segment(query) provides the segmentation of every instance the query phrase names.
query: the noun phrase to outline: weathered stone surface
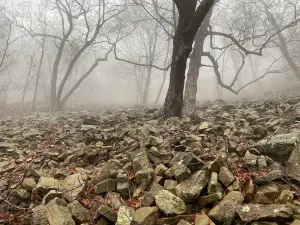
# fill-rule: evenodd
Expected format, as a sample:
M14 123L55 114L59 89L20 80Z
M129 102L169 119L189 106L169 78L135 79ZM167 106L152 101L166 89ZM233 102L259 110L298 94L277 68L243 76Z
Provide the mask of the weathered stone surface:
M218 174L214 172L212 172L211 174L210 181L209 179L207 190L208 188L208 194L213 194L217 192L218 175Z
M149 161L148 159L147 152L145 151L141 151L143 152L138 153L134 159L133 160L132 165L134 172L137 172L144 169L148 168L150 164L149 165Z
M271 204L276 200L280 193L278 188L276 184L271 184L267 185L260 187L254 196L254 200L253 203L258 204L266 204L264 205Z
M155 200L156 204L163 213L167 215L178 215L182 214L186 212L186 206L184 201L170 192L171 191L163 190L161 192L160 190L156 196L155 195Z
M135 213L134 209L131 208L126 206L121 206L118 211L117 218L117 220L116 225L131 225L131 223L133 219L134 213Z
M195 225L214 225L216 224L212 221L211 220L207 215L197 215L195 221Z
M177 225L180 221L181 220L188 221L186 222L192 223L193 221L193 215L178 215L178 216L163 218L158 219L156 223L156 225Z
M158 219L159 217L159 212L157 207L144 207L137 209L135 213L134 212L133 220L131 224L132 225L154 225Z
M293 221L291 225L300 225L300 220L297 220L297 219Z
M90 222L92 221L92 217L89 211L85 208L77 201L73 201L72 203L68 204L68 208L73 217L77 223Z
M292 191L288 190L282 190L282 191L279 196L276 200L276 204L283 204L292 203L294 199L294 195Z
M298 136L297 141L297 147L295 147L288 161L287 165L285 169L286 170L286 174L293 179L298 180L296 181L300 182L300 141L299 143L300 136Z
M177 181L173 180L165 180L164 185L164 189L165 189L173 193L175 193L177 184Z
M211 203L220 201L221 199L222 201L223 195L221 192L216 192L218 193L210 194L212 195L200 196L197 200L197 202L199 206L205 206Z
M80 173L76 173L69 176L64 179L63 184L59 190L63 192L64 198L65 198L70 202L74 201L77 197L83 190L85 186L85 183L83 178L81 174Z
M136 174L136 178L135 180L137 184L140 184L144 182L148 185L150 185L153 180L154 174L154 170L152 168L148 168L137 172Z
M49 225L49 223L46 215L45 206L41 205L40 205L36 206L36 207L32 209L32 224L35 225Z
M219 172L218 178L222 183L224 186L228 187L235 179L233 175L229 169L225 167L221 167L220 170L220 174Z
M64 200L57 198L54 199L49 202L49 203L45 205L45 208L46 216L50 225L75 225L75 221L72 218L72 216L67 207L67 203Z
M248 202L252 202L253 200L255 190L255 186L253 181L254 180L251 179L247 180L244 186L244 190L243 192L245 196L245 200Z
M142 200L141 201L141 206L144 207L148 207L154 205L155 201L155 197L158 193L160 191L165 189L160 185L156 183L154 183L150 189L150 191L145 195L144 196Z
M237 212L239 216L242 220L246 222L258 220L269 219L283 218L285 219L290 218L293 214L291 209L286 205L278 205L274 204L270 205L249 204L247 205L240 206L237 208Z
M290 157L291 154L298 144L299 140L299 135L296 133L292 133L290 134L281 134L273 136L268 137L260 141L254 145L252 147L256 149L260 154L268 156L274 160L279 161L287 161ZM249 151L254 154L257 152L255 151Z
M98 194L99 194L112 191L116 191L117 189L117 183L116 179L108 179L106 180L105 180L95 185L95 193Z
M36 183L34 179L32 178L25 178L22 183L22 187L26 190L30 192L35 188L37 184Z
M214 222L226 225L231 225L232 222L235 216L235 212L238 205L242 203L244 201L244 197L242 193L240 192L232 191L224 197L222 201L217 205L215 206L210 210L208 215Z
M220 169L223 165L223 159L221 155L217 156L215 160L209 163L208 168L209 171L212 172L219 173Z
M173 156L171 152L164 150L158 150L158 148L156 147L152 147L148 150L148 154L149 160L155 164L165 164L169 163Z
M37 185L36 186L38 192L46 193L51 190L59 190L61 187L62 186L60 181L53 178L47 177L40 177L40 178Z
M158 176L164 176L166 171L167 171L168 168L164 165L162 164L160 164L156 166L155 171L155 175Z
M175 169L174 176L175 174L175 178L177 182L178 183L179 183L185 180L190 177L191 173L191 172L187 167L182 165Z
M176 225L192 225L190 223L184 220L180 220L178 224Z
M178 163L182 165L186 166L190 169L192 173L196 172L199 170L201 170L204 164L205 163L193 154L194 153L188 152L178 152L170 162L169 164L171 167L177 165Z
M191 177L177 185L176 188L176 195L187 203L197 199L203 188L207 185L209 177L208 172L200 170L192 175Z
M30 198L30 193L28 192L24 189L18 188L20 189L14 189L11 193L11 195L21 200L25 200Z
M117 222L117 215L116 211L115 211L110 207L107 205L102 205L97 209L97 213L101 215L107 219L108 220L115 223Z

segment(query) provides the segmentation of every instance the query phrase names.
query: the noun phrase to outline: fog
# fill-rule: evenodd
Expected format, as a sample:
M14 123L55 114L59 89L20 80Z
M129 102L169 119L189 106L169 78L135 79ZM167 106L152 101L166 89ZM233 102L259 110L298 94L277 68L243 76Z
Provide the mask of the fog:
M171 1L138 1L117 0L105 1L87 0L83 1L63 0L9 0L1 2L0 10L0 44L1 48L0 55L1 62L0 71L0 97L2 109L12 105L28 110L35 100L37 105L42 105L59 111L68 105L77 104L112 105L164 105L168 90L175 86L169 82L172 66L177 62L172 43L177 27L178 11ZM196 103L215 99L234 100L247 97L253 98L267 92L283 92L299 88L299 40L298 17L299 5L298 1L292 1L288 4L284 1L240 1L234 2L222 0L215 4L207 15L196 35L192 53L186 62L185 75L189 81L189 75L194 76L192 84L197 87ZM202 56L198 57L200 69L194 67L195 58L193 54L199 46L198 40L206 20L208 27L202 35L206 37L202 45ZM193 96L188 96L189 89L196 89L186 82L185 87L184 101Z

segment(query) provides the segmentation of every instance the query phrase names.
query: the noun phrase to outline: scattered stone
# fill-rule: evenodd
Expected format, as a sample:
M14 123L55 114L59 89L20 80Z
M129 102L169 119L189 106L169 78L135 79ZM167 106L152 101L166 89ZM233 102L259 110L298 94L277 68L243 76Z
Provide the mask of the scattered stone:
M68 204L68 208L73 217L77 223L91 222L92 220L92 218L89 211L85 208L77 201L73 201L72 203Z
M164 176L166 171L167 171L168 168L162 164L160 164L156 166L155 171L156 172L154 172L156 176Z
M244 197L242 193L240 192L232 191L224 197L222 201L210 210L208 215L214 222L218 224L218 223L226 225L231 225L232 221L233 221L235 216L235 212L239 204L240 204L244 201Z
M215 222L214 224L207 215L197 215L195 221L195 225L215 225Z
M100 194L112 191L116 191L117 189L117 181L114 179L108 179L106 180L105 180L95 185L95 192L96 194Z
M133 217L135 212L134 209L131 208L126 206L121 206L118 211L117 218L117 220L116 225L131 225L132 220L133 222Z
M211 174L210 181L209 179L207 190L208 188L208 194L213 194L217 192L218 175L218 174L214 172L212 172Z
M164 185L164 189L169 191L175 194L177 183L177 181L171 180L165 180Z
M190 223L184 220L180 220L178 224L176 225L192 225Z
M147 168L147 169L139 171L136 174L136 178L135 180L137 184L140 184L144 182L148 185L150 185L153 180L154 174L154 170L151 168Z
M79 173L75 173L77 174L73 174L65 178L65 179L62 186L61 185L60 191L62 191L64 195L64 199L65 198L70 202L74 201L77 197L83 190L85 186L85 183L83 178L81 174Z
M227 187L231 184L232 184L235 179L233 175L228 168L224 167L221 167L220 170L220 174L219 172L218 178L222 183L223 185Z
M209 177L208 173L205 171L200 170L192 175L191 177L177 185L176 188L176 195L187 203L197 199L201 192L203 188L207 185Z
M57 198L54 199L49 202L49 203L45 205L45 208L46 216L50 225L75 225L75 221L72 218L72 216L67 207L67 203L64 200Z
M279 196L276 200L276 203L279 204L283 204L292 203L294 199L294 195L292 191L288 190L282 190L282 191Z
M176 168L174 173L176 181L178 182L176 183L179 183L185 180L190 177L191 173L191 171L186 167L182 165L180 166L179 166Z
M20 189L22 188L18 189L14 189L11 193L11 195L21 200L25 200L30 198L30 193L28 192L24 189Z
M211 203L217 202L221 200L222 200L223 196L224 195L220 192L219 192L209 195L204 196L200 196L197 200L198 205L203 207L204 206L205 206Z
M155 224L159 217L159 212L157 207L144 207L137 209L134 214L132 223L129 225L153 225Z
M274 204L270 205L249 204L247 205L240 206L237 208L237 212L242 221L248 222L257 220L270 219L279 219L277 218L286 219L290 218L293 214L291 209L286 205L278 205Z
M151 188L149 192L145 195L144 196L142 200L141 201L141 206L144 207L148 207L154 205L155 201L155 197L158 193L160 191L165 189L160 185L156 183L154 183Z
M137 172L144 169L146 169L150 166L148 158L147 153L146 151L143 151L136 155L136 156L133 160L132 165L134 172Z
M254 196L254 200L253 203L256 204L266 204L264 205L272 204L278 197L280 193L278 188L276 184L271 184L267 185L260 187Z
M166 215L178 215L182 214L186 212L186 206L184 201L170 192L171 191L163 190L161 192L160 190L156 196L155 195L155 200L156 204L162 212Z
M35 207L32 210L32 224L35 225L49 225L49 224L46 214L45 207L43 205L39 205Z
M112 208L107 205L102 205L97 209L97 213L101 215L107 219L108 220L114 223L118 222L117 221L117 214Z
M37 184L36 183L34 179L32 178L25 178L22 183L22 187L26 190L30 192L35 188Z

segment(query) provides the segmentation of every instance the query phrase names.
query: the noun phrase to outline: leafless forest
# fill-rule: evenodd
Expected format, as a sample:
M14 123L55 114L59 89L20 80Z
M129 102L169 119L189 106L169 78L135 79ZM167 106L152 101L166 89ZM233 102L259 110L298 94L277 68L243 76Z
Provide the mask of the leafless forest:
M300 0L0 0L0 224L67 225L245 225L300 225Z

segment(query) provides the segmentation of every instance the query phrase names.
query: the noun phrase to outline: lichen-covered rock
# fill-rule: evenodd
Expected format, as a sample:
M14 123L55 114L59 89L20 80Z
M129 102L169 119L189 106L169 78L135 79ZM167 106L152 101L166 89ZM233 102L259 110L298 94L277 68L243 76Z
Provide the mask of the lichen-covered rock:
M117 190L117 183L116 179L107 179L95 185L95 193L97 194L101 194L106 192L115 191Z
M291 133L289 134L281 134L273 136L268 137L260 141L254 145L252 147L256 149L256 151L251 151L251 153L255 154L257 150L260 154L268 156L274 160L284 162L282 161L287 161L290 157L291 153L295 150L296 146L299 146L299 138L300 138L298 133Z
M171 191L163 190L161 192L160 190L156 196L155 195L155 200L156 204L163 213L167 215L178 215L182 214L186 212L186 206L184 201L170 192Z
M62 185L60 181L53 178L47 177L40 177L40 178L37 185L36 184L36 188L39 193L44 193L45 195L48 191L53 190L58 190L60 189Z
M135 180L137 184L147 183L145 184L150 185L153 180L154 174L154 170L152 168L148 168L137 172L136 174L136 178Z
M131 225L131 223L133 219L134 213L135 213L134 209L131 208L126 206L121 206L118 211L117 218L117 220L116 225Z
M209 176L208 172L200 170L192 175L191 177L182 182L176 186L176 195L187 203L197 199L203 188L207 185L209 177Z
M143 152L138 153L134 159L133 160L132 165L134 172L137 172L143 169L144 169L148 168L150 164L149 165L149 161L148 159L147 152L145 151L141 151Z

